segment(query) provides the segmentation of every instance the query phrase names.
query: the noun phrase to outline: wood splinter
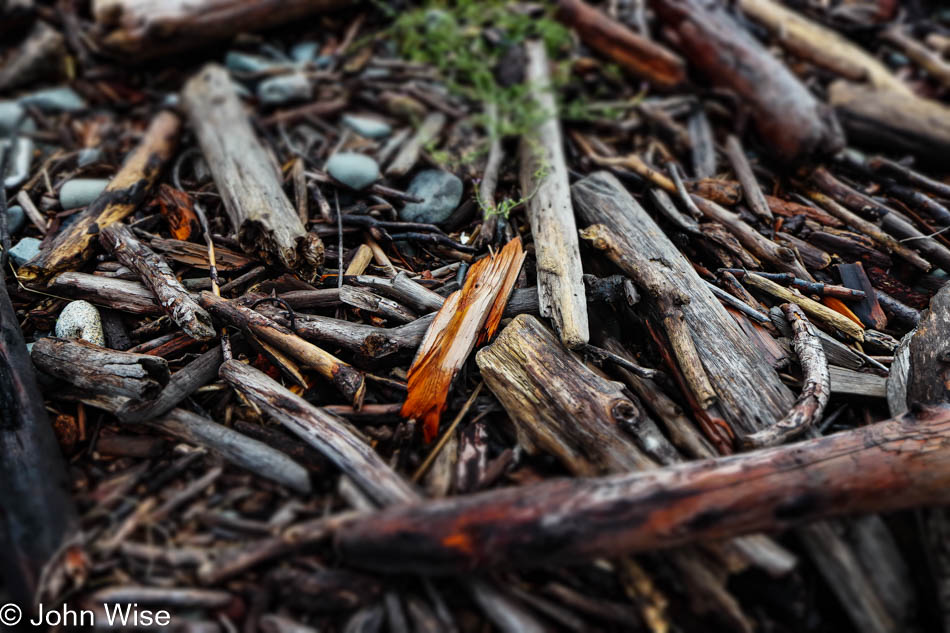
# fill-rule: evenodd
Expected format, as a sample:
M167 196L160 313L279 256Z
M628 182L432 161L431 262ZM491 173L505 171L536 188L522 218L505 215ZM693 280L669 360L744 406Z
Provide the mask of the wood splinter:
M144 283L150 288L169 317L179 325L186 334L199 341L211 340L216 335L210 315L200 307L178 280L163 258L137 239L128 227L115 223L102 229L100 235L100 242L124 265L136 271Z
M594 224L581 231L581 237L591 242L594 248L601 251L651 297L656 307L658 315L672 347L683 376L700 405L707 409L719 399L706 374L686 323L681 307L689 303L689 297L668 281L652 261L639 255L636 251L621 248L612 232L604 224Z
M804 385L800 394L790 412L773 426L741 438L745 447L763 447L774 446L803 433L821 418L831 392L830 373L820 338L814 328L800 308L796 304L786 303L781 306L794 334L793 345L804 373Z

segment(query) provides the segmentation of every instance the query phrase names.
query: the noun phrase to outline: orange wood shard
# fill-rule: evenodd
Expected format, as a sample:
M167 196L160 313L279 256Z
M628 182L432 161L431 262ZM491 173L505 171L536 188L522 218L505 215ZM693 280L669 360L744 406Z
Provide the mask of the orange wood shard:
M440 417L445 408L451 383L475 346L489 340L496 331L525 257L520 238L514 238L496 255L481 259L470 268L462 288L449 296L429 327L408 373L408 395L401 411L402 417L422 420L424 438L427 443L434 439L438 431Z

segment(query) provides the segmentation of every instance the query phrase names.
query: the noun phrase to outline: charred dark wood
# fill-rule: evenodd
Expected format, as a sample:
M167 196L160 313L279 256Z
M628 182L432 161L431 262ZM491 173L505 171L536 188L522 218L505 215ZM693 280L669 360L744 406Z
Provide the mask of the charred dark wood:
M796 444L632 474L582 480L560 480L391 509L346 521L336 534L336 548L349 563L372 569L446 574L497 567L518 568L570 563L733 536L759 530L777 530L818 518L947 503L950 483L950 441L950 406L921 410L917 417L907 416Z
M94 345L85 341L47 337L34 342L31 356L37 368L70 384L95 393L140 398L153 398L169 380L168 362L157 356L112 350Z
M103 191L69 226L58 234L47 247L18 269L18 277L25 283L45 283L58 273L80 267L94 255L97 234L99 230L130 215L143 201L158 177L164 165L173 155L176 149L181 125L180 119L171 112L163 111L154 118L136 149L127 157L122 166Z
M850 304L850 308L866 327L880 330L886 327L887 319L878 301L876 292L867 276L861 262L838 264L836 268L845 286L864 291L864 296L860 301Z

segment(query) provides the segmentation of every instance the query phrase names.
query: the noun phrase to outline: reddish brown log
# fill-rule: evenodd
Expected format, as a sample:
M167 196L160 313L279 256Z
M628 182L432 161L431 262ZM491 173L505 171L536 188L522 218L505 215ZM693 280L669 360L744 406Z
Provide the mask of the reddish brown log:
M729 537L765 530L772 531L824 517L887 511L948 503L950 493L950 406L922 409L916 418L910 415L800 443L666 468L603 478L565 479L394 508L346 522L336 534L337 551L350 563L379 570L439 574L498 567L518 568L578 562Z
M680 46L689 61L715 84L736 92L743 105L750 107L756 130L777 157L788 162L802 159L817 151L836 151L844 145L843 135L833 113L816 99L781 62L767 52L762 45L737 24L722 8L695 0L654 0L650 3L665 23L675 32Z
M629 71L660 86L672 88L685 80L685 64L681 58L664 47L635 33L624 26L581 0L559 0L557 12L558 19L576 30L584 43L616 62Z

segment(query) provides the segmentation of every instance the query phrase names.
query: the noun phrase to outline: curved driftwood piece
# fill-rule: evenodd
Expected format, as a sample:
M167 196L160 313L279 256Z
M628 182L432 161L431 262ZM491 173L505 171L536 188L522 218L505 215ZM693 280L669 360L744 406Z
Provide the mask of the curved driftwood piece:
M678 36L678 43L688 60L715 84L734 91L751 110L756 130L777 158L787 161L802 159L815 152L836 151L844 146L843 136L832 111L818 101L784 64L774 57L730 16L723 7L698 0L652 0L651 4L661 18Z
M233 227L243 248L260 255L268 262L278 264L307 278L312 278L323 261L324 247L319 237L306 231L295 209L283 191L276 167L253 131L227 71L217 64L208 64L187 82L182 91L182 103L209 166Z
M365 381L363 373L313 344L308 342L264 315L251 309L204 291L200 297L200 304L217 317L236 327L245 330L262 341L294 359L302 365L312 368L331 383L357 407L361 404L365 390Z
M31 354L33 361L37 368L70 384L96 393L137 398L153 398L169 380L169 372L166 359L157 356L112 350L94 345L85 341L47 337L34 342Z
M92 9L99 32L98 42L121 58L145 59L184 49L205 45L214 40L225 39L242 32L261 30L344 5L343 0L174 0L94 0Z
M181 125L180 119L172 112L162 111L152 121L137 147L125 160L119 170L106 187L102 194L80 213L75 221L57 235L48 246L32 259L19 268L18 277L25 283L46 283L57 273L78 268L91 258L94 252L97 233L104 227L123 219L134 211L145 198L166 162L171 158L176 149Z
M108 250L124 265L137 272L142 281L149 287L168 316L179 325L186 334L199 341L210 340L216 336L210 316L204 309L200 307L178 280L164 259L136 238L125 225L114 223L101 229L99 238L104 247Z
M537 127L536 134L522 140L520 148L520 182L534 239L537 268L538 290L542 316L550 318L565 345L573 349L589 341L589 328L582 266L561 133L544 44L538 41L526 42L527 63L525 80L532 91L532 97L548 118Z
M673 52L657 43L628 29L620 22L609 17L581 0L559 0L557 8L557 18L576 31L586 45L596 50L634 74L659 86L670 88L682 83L686 79L685 62Z
M781 307L794 333L793 346L804 374L804 384L801 392L790 412L773 426L742 438L743 444L748 447L758 447L775 446L803 433L816 422L820 420L831 393L831 381L827 361L819 338L816 331L800 308L794 304L785 304Z
M666 280L691 300L681 307L685 322L706 374L718 398L718 405L727 421L739 432L750 433L774 424L792 405L793 395L781 382L776 372L751 344L748 338L739 328L734 319L702 282L701 278L654 221L612 174L598 171L571 186L578 217L588 224L600 223L613 227L619 243L627 251L634 252L662 267Z
M313 405L288 390L260 371L234 360L227 360L220 368L219 375L262 410L331 460L379 505L417 501L419 497L415 490L386 464L384 460L362 439L346 420Z
M43 583L58 566L67 548L81 543L80 522L71 493L72 483L56 437L45 410L43 396L37 384L35 371L19 325L19 319L8 296L5 275L0 269L0 482L4 498L0 522L0 577L11 598L29 612L42 597Z
M778 530L819 518L942 504L950 499L950 407L923 409L916 418L907 416L795 444L643 472L600 478L559 480L384 510L371 516L347 520L336 534L336 548L349 563L372 569L448 574L498 567L521 568L578 562L735 536L761 530Z

